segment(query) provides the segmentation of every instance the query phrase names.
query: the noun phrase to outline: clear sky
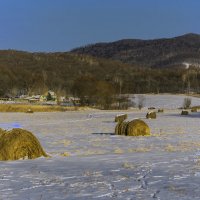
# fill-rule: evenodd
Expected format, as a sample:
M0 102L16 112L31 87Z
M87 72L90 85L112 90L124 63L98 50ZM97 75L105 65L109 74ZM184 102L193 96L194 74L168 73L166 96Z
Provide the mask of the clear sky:
M200 33L200 0L0 0L0 49L13 49L31 51L43 51L48 52L63 51L67 51L73 48L88 44L99 42L105 42L128 38L132 38L149 39L178 36L187 33Z

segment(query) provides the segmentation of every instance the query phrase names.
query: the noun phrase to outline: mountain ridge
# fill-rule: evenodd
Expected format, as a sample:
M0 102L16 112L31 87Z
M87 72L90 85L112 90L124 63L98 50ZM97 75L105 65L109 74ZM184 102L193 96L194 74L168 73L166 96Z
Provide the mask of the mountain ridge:
M152 67L172 67L177 65L182 66L184 62L196 63L196 62L200 63L200 35L193 33L189 33L181 36L177 36L172 38L164 38L147 40L137 39L124 39L112 42L91 44L86 46L74 49L70 52L74 53L90 55L91 56L121 61L122 62L130 64L135 64L139 66Z

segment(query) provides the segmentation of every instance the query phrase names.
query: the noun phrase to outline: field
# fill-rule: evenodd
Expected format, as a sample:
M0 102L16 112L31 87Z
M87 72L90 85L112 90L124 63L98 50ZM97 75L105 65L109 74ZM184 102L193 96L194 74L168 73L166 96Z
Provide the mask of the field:
M178 200L199 199L200 189L200 130L199 126L200 118L200 112L194 113L190 113L186 116L180 115L181 110L176 108L182 107L184 96L166 95L148 95L146 98L146 107L141 110L133 109L126 111L97 111L99 110L56 112L41 112L29 114L25 113L0 113L0 127L6 129L10 129L14 127L20 127L28 130L35 134L48 154L50 158L40 158L33 160L20 160L16 161L0 162L0 199L13 200L22 200L79 199L85 200L96 199L104 200L115 199L123 199L132 200L143 199ZM113 134L115 126L114 116L121 113L127 113L129 120L136 118L142 118L149 126L151 130L151 136L145 137L134 137L118 136ZM147 120L145 116L150 106L164 108L164 113L157 113L157 119ZM192 106L200 105L200 99L196 98L192 98Z

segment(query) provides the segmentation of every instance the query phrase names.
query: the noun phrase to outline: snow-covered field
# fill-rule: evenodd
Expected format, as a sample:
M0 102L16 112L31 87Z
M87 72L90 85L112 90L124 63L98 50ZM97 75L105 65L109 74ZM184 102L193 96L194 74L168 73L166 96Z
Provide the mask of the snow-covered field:
M200 199L200 128L199 124L200 120L200 112L195 113L191 113L187 116L180 116L181 109L168 109L182 107L184 96L160 95L148 95L146 98L146 107L165 107L165 112L157 114L157 119L151 120L144 119L147 111L145 107L142 111L135 110L123 111L81 111L49 113L35 113L31 114L19 113L0 113L0 127L4 128L21 127L34 133L40 141L44 149L51 157L32 160L24 160L4 162L0 162L0 199L11 200L21 200L80 199L84 200L97 199L103 200L112 199L125 199L129 200L146 199L177 200ZM114 119L115 115L121 113L127 113L129 120L136 118L143 118L145 122L150 126L152 136L148 137L135 137L117 136L113 134L115 125ZM192 104L200 105L200 99L192 98Z

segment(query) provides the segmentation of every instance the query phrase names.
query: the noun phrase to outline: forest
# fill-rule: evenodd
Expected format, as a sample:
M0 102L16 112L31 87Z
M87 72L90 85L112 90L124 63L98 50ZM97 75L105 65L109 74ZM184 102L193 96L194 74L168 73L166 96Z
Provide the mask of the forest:
M67 96L71 95L81 98L83 104L90 104L97 103L106 105L112 102L112 97L122 94L149 93L182 93L191 92L200 93L200 69L195 67L190 67L189 69L178 67L174 68L168 67L162 68L142 67L135 64L129 64L109 59L97 58L87 55L82 55L68 52L46 53L34 53L11 50L5 50L0 52L0 96L3 97L8 94L14 97L24 94L30 95L35 94L43 94L50 89L56 92L57 94Z

